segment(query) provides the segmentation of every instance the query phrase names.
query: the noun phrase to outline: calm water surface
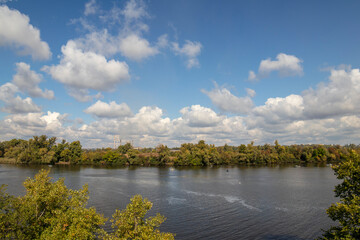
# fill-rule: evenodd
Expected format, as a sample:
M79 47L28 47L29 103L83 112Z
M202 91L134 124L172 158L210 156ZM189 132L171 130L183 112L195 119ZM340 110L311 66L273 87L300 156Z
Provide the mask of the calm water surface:
M116 208L122 209L128 204L131 197L136 194L141 194L155 204L150 215L158 212L166 216L167 220L162 226L161 230L176 233L176 239L289 239L293 240L308 239L313 239L321 234L321 229L327 229L332 223L324 211L336 200L333 193L334 186L339 183L330 167L287 167L207 168L193 169L155 168L128 168L118 169L83 167L55 166L50 169L53 178L65 177L65 182L68 187L78 189L85 184L89 184L90 196L89 205L93 206L107 217L111 216ZM33 177L41 167L35 166L0 165L0 184L7 184L9 193L19 195L25 193L22 183L27 177Z

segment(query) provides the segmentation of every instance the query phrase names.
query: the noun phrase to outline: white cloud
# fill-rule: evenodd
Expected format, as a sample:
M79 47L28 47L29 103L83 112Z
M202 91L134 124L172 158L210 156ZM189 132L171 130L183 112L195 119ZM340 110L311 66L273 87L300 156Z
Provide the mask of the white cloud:
M220 121L222 121L223 117L218 116L214 111L208 108L203 107L199 105L194 105L190 107L186 107L180 110L180 112L182 115L182 117L190 127L208 127L217 125Z
M38 112L40 113L17 114L14 114L7 117L6 116L6 121L9 122L22 126L21 128L28 127L46 127L46 122L41 119L42 115L42 113Z
M93 98L94 97L89 94L89 90L85 89L68 88L67 91L68 94L75 99L80 102L88 102L92 100Z
M248 88L246 90L248 96L252 98L252 96L253 98L256 94L255 90Z
M118 118L130 116L132 115L131 109L129 107L126 103L117 104L114 100L109 103L103 102L99 100L97 102L89 107L85 110L83 111L86 113L91 114L100 118Z
M52 112L48 111L47 114L40 117L41 120L46 123L45 132L55 133L60 130L61 131L63 126L63 122L64 120L67 116L67 114L61 115L60 113L56 112Z
M49 112L49 110L46 114L42 113L15 114L7 116L4 120L0 121L0 132L1 140L16 138L29 138L36 135L44 135L60 137L64 137L66 136L73 140L75 135L76 137L76 132L72 132L69 127L65 127L63 124L64 119L68 116L66 114L62 114L55 112ZM73 136L70 138L71 134Z
M13 98L14 94L19 91L17 86L12 83L9 83L9 82L0 86L0 100L4 101L8 101L6 100L9 99Z
M110 34L107 29L104 29L100 31L93 31L87 34L84 38L80 38L73 40L76 44L76 47L84 51L85 52L95 52L95 53L109 57L114 55L118 53L119 51L119 39Z
M145 5L142 0L131 0L127 2L123 11L122 12L125 17L126 20L129 21L139 20L140 19L148 16Z
M265 105L257 107L251 112L257 116L261 116L269 122L282 121L299 120L325 119L356 114L360 114L360 105L358 104L360 101L360 69L332 69L331 74L329 78L330 82L321 82L316 89L310 89L303 91L301 95L290 95L284 98L269 98L265 104Z
M254 71L250 71L249 74L248 80L258 80L269 76L271 72L277 71L278 72L280 77L286 77L291 76L302 75L303 73L303 69L301 64L302 60L293 55L288 55L283 53L279 53L276 58L278 60L272 60L269 58L261 61L260 64L258 71L258 72L257 76Z
M152 46L147 40L143 38L139 35L133 33L128 35L122 36L123 35L115 36L109 34L107 30L105 29L99 32L95 31L88 34L83 38L75 39L76 46L84 51L89 51L106 56L112 56L118 53L120 53L125 57L131 60L137 61L141 61L147 58L155 55L159 53L158 47L163 47L164 44L166 44L166 38L162 36L160 37L156 46Z
M246 116L245 121L248 131L261 132L260 140L264 142L270 142L274 139L280 139L287 144L298 143L330 143L345 144L351 142L357 142L360 140L356 133L358 132L360 124L360 107L358 103L360 100L360 69L339 68L341 69L331 69L331 74L329 78L329 82L323 82L318 85L316 89L311 88L305 91L300 95L293 94L283 98L269 98L264 105L256 107Z
M171 126L171 122L169 118L162 118L163 114L162 108L146 106L142 107L139 111L133 118L129 118L129 123L134 127L130 129L135 132L139 131L143 134L148 134L161 135L168 134L168 130L169 131Z
M97 10L96 0L95 2L95 0L91 0L85 4L85 6L84 15L87 16L93 14L95 14Z
M103 96L99 91L98 93L94 95L90 95L90 91L87 89L81 89L71 88L71 87L67 89L68 94L72 97L76 99L77 101L82 102L88 102L93 100L94 99L98 99L103 98Z
M16 96L11 99L3 100L5 103L5 105L1 110L8 113L21 113L38 112L41 110L39 106L38 106L33 102L31 98L27 97L28 98L23 99L19 96Z
M17 72L13 78L13 82L8 82L0 86L0 100L4 103L1 111L14 114L21 113L32 113L41 111L40 107L34 103L30 97L23 98L16 94L22 92L27 93L31 96L38 97L53 98L53 92L48 90L44 92L36 85L41 81L41 76L30 70L30 66L24 63L17 63Z
M130 77L129 74L128 66L125 62L121 62L114 60L107 60L104 56L91 52L85 52L78 48L74 41L70 40L65 46L62 46L62 51L63 55L60 61L60 64L55 66L46 66L42 69L49 73L53 78L66 85L72 88L81 89L91 89L101 91L106 91L114 89L116 85L128 81Z
M311 88L303 92L303 95L305 107L304 111L307 118L324 118L347 115L358 114L360 113L360 69L353 69L349 70L341 69L337 70L333 69L329 78L329 83L320 83L315 90Z
M210 91L202 90L202 92L208 96L211 100L213 104L221 110L221 111L226 112L242 114L248 113L251 109L253 105L253 102L251 98L255 95L255 91L251 89L247 89L247 92L248 96L242 97L238 97L234 95L227 89L223 87L221 88L220 89L215 82L215 87L214 89Z
M45 89L44 91L41 90L38 85L42 80L42 76L34 71L30 70L30 65L26 64L27 63L19 62L21 63L16 63L17 68L17 72L13 77L12 83L14 83L20 90L21 91L27 93L32 97L39 97L49 99L53 99L54 97L54 92L50 90Z
M24 99L23 99L19 96L15 96L16 92L19 92L18 87L11 83L5 83L4 85L0 86L0 101L4 102L4 106L1 110L8 113L23 113L36 112L40 112L40 107L35 104L32 100L32 99L28 97Z
M132 35L127 36L124 38L120 39L120 42L119 49L122 55L132 60L139 61L159 53L158 49L154 47L151 47L149 43L146 39L140 37L134 34L130 34Z
M18 49L18 53L21 55L31 55L33 59L37 59L41 60L48 59L51 57L50 49L47 43L41 40L40 35L40 31L29 23L30 20L29 17L23 14L16 10L9 9L5 4L0 7L0 46L9 46Z
M169 45L168 36L167 34L164 34L159 37L158 38L157 44L155 44L159 47L157 48L164 48L168 46Z
M167 43L167 35L161 35L158 39L158 41L154 46L146 39L142 35L143 32L147 32L149 28L143 21L144 18L149 16L146 10L146 6L143 1L130 0L125 4L124 9L119 8L115 5L110 11L97 11L105 14L99 17L106 23L111 23L107 27L112 27L115 23L118 33L114 35L110 34L107 28L100 29L100 30L90 24L86 18L81 18L74 21L76 22L80 22L85 29L89 30L89 33L84 37L73 40L78 48L86 52L94 52L109 57L119 53L123 56L134 61L141 61L151 56L153 56L159 53L159 48L163 48ZM95 1L92 1L86 4L86 8L91 2L91 6L95 6ZM96 13L97 9L93 11Z
M265 105L261 106L255 107L252 112L257 116L261 116L268 122L273 122L273 123L286 121L291 120L302 120L303 118L304 105L302 96L296 95L290 95L284 98L276 97L278 98L270 98L266 101Z
M202 45L200 42L194 42L187 40L186 40L184 45L181 48L177 42L173 42L172 44L172 48L175 53L179 55L184 56L187 58L187 68L198 67L199 67L199 62L197 58L200 53L201 53Z
M256 76L255 72L253 71L249 71L249 75L248 80L253 81L257 79Z

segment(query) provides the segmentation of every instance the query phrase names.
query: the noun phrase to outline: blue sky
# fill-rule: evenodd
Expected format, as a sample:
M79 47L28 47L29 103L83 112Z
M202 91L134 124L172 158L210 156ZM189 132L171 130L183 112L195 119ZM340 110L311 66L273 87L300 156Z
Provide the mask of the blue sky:
M257 144L273 143L276 138L283 144L321 143L334 144L359 143L360 114L360 75L359 71L360 51L359 45L360 35L358 28L360 3L356 1L144 1L137 0L123 1L12 1L0 0L0 141L15 138L26 138L42 134L73 140L80 140L84 147L106 147L112 143L114 136L124 142L132 141L139 146L155 146L160 143L175 147L184 142L196 142L201 139L216 145L230 144L237 145L253 141Z

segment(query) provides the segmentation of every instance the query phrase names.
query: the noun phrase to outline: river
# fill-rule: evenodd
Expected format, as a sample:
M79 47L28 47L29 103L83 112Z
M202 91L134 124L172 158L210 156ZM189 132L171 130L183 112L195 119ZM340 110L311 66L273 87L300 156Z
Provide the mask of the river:
M298 167L294 166L280 167L241 167L195 168L180 169L172 168L103 168L71 166L53 166L51 170L51 176L56 179L64 177L65 183L69 188L78 189L85 184L89 185L90 196L89 205L93 206L107 217L111 216L116 208L124 209L132 195L139 194L147 198L154 204L149 216L159 212L167 218L160 230L176 233L176 239L264 239L288 239L292 240L313 239L321 235L321 229L325 229L334 223L326 216L326 210L336 199L333 192L334 186L339 183L330 167ZM24 194L23 181L28 177L33 177L41 167L50 168L46 166L23 166L0 164L0 184L8 184L8 192L15 195Z

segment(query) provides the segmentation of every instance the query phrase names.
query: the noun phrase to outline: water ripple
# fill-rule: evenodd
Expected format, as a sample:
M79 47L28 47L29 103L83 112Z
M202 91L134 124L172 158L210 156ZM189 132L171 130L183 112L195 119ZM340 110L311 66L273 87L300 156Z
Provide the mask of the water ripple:
M231 203L239 203L243 206L251 210L256 210L254 211L262 212L262 210L256 207L246 203L245 200L239 198L235 196L227 195L215 194L209 193L193 192L195 191L184 190L185 193L198 196L213 197L222 198L228 202Z

